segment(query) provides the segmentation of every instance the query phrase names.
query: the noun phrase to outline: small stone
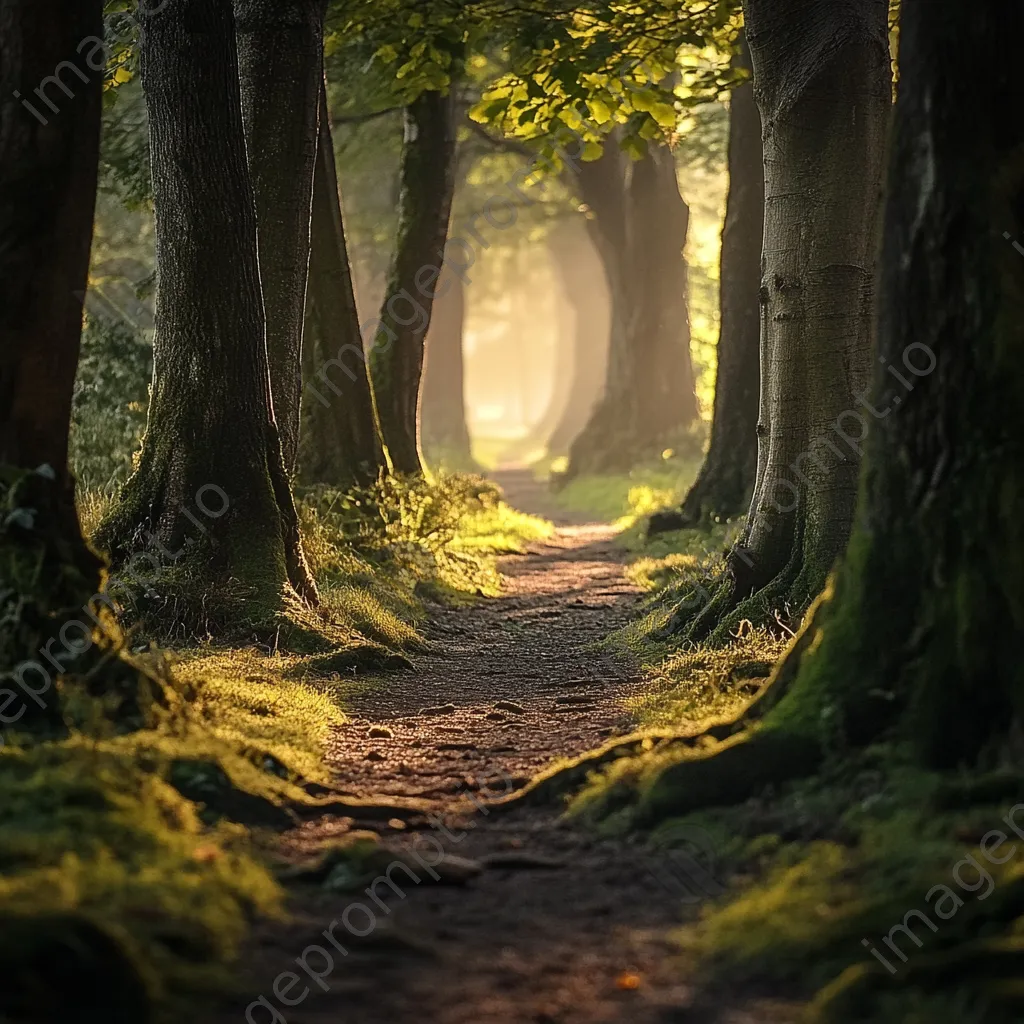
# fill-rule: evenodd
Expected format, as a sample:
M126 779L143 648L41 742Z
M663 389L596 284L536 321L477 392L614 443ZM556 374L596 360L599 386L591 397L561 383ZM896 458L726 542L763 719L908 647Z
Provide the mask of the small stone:
M496 711L493 711L483 716L487 719L493 721L506 721L506 716L500 712Z
M445 705L421 709L421 715L426 715L437 716L454 714L457 711L455 705L450 703Z
M388 739L394 738L394 732L389 728L382 726L372 726L368 733L369 738Z
M502 700L495 703L494 708L501 711L506 711L515 714L524 714L526 709L521 705L511 701Z
M366 755L365 760L375 762L381 762L386 760L386 755L376 750L371 750Z

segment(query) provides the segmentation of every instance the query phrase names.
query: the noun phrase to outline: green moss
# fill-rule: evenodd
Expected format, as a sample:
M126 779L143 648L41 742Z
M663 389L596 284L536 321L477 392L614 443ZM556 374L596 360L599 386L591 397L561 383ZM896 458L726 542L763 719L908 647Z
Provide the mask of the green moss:
M624 530L638 526L643 519L654 512L681 504L700 467L700 454L691 451L678 455L667 451L667 456L659 462L637 466L627 473L582 475L574 478L556 491L558 503L568 511L593 517L597 521L612 522ZM557 482L562 464L556 464L553 479Z

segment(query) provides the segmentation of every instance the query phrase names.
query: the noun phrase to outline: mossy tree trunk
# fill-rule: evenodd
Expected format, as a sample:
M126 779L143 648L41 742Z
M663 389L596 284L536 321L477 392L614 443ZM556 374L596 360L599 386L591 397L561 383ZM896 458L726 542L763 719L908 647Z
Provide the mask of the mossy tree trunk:
M882 166L892 99L886 0L859 0L841 5L824 0L747 0L744 9L765 150L765 223L761 281L761 380L757 477L744 538L730 556L727 583L689 626L690 638L699 639L715 628L723 638L739 618L766 620L778 610L797 618L823 588L829 571L846 546L852 524L860 459L868 422L858 406L868 384Z
M647 155L631 167L612 134L599 161L581 163L578 174L579 192L592 213L593 235L604 264L612 300L612 329L605 390L588 422L571 447L569 475L624 470L642 458L656 453L698 418L690 346L686 266L683 254L690 213L679 191L672 154L666 146L653 142Z
M289 582L304 599L315 600L316 590L303 555L297 518L273 412L257 253L255 204L245 153L232 0L179 0L142 14L142 81L148 107L156 223L158 286L153 380L148 425L137 466L98 535L118 565L155 540L167 551L189 551L174 567L188 572L201 602L220 585L240 586L246 596L234 610L242 623L267 621L279 610ZM195 506L212 509L200 531L195 524Z
M452 89L447 95L433 90L422 93L405 110L405 137L400 174L399 226L376 337L370 354L372 379L382 437L394 472L412 475L422 473L419 408L425 336L429 327L448 230L455 181L456 161L455 98Z
M728 152L729 189L722 239L720 270L720 322L714 404L709 447L700 472L678 512L664 517L664 527L670 529L728 519L748 512L757 470L757 431L760 378L760 259L764 228L764 174L760 116L754 99L752 82L747 82L731 92ZM749 57L742 42L733 66L749 68Z
M882 263L878 349L871 402L872 426L855 532L832 597L817 616L820 639L804 657L792 691L775 712L782 726L811 730L824 708L835 708L834 718L852 742L866 742L899 713L906 733L929 764L949 767L975 758L986 744L1020 724L1024 713L1024 666L1018 644L1024 629L1024 428L1020 399L1024 385L1024 255L1017 247L1024 238L1024 128L1003 113L1024 101L1024 83L1015 65L1016 42L1024 28L1024 9L1008 4L973 10L951 0L907 6L901 18L899 95L895 115ZM965 76L986 74L989 102L978 107L948 74L957 60Z
M142 692L140 673L111 655L115 647L93 607L102 585L102 564L84 541L75 507L73 478L68 465L68 436L92 237L99 155L103 57L101 0L73 0L43 5L35 0L0 0L0 529L0 729L48 737L65 730L65 700L72 675L84 679L86 692L104 698L107 712L120 721L137 718ZM74 87L70 96L51 85L48 94L60 109L53 111L34 92L57 68Z
M445 267L439 279L430 328L426 338L421 404L421 415L423 442L425 447L452 461L453 467L465 469L473 465L472 446L467 420L465 396L464 333L466 313L466 286L460 275Z
M267 328L267 346L274 408L287 472L295 472L300 425L301 351L310 248L310 220L319 100L323 74L323 28L326 0L234 0L243 118L250 175L256 201L259 266Z
M303 427L300 446L300 478L307 483L320 483L344 489L373 484L386 467L378 431L354 291L345 234L333 140L325 87L321 82L319 144L316 158L312 220L312 242L306 334L303 352Z
M1024 85L1014 62L1016 41L1024 30L1024 9L1008 6L978 9L944 0L906 6L901 19L900 80L889 161L889 182L882 250L877 345L872 385L864 401L873 419L860 483L856 523L845 558L751 713L763 719L754 730L670 767L654 780L643 798L649 819L746 798L770 782L805 773L825 758L888 736L911 741L923 764L943 768L974 763L987 752L997 762L999 745L1019 727L1024 713L1024 667L1018 647L1024 621L1024 430L1019 399L1024 383L1024 254L1016 246L1024 236L1024 130L1003 113L1024 101ZM979 107L948 71L955 64L967 78L986 74L990 102Z

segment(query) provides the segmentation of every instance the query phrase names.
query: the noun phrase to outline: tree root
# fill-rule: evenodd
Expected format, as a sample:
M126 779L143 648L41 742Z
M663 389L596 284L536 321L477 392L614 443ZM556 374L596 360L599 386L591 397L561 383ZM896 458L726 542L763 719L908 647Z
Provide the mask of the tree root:
M778 785L813 773L822 761L823 754L818 741L797 734L761 728L733 736L710 749L700 750L660 771L642 794L636 817L637 824L650 825L662 819L710 807L734 805L754 796L770 785Z
M726 775L733 774L748 755L745 745L741 754L728 752L742 743L756 743L759 757L771 758L777 767L756 762L750 765L747 787L737 799L741 801L763 786L806 774L820 763L821 749L816 740L791 732L782 737L781 731L753 731L787 693L797 674L803 654L815 643L828 593L818 599L801 629L769 676L744 708L734 715L703 722L688 730L649 730L617 739L537 776L524 788L487 804L488 809L511 810L523 806L552 805L585 784L589 776L623 757L681 752L684 759L664 770L665 775L677 769L687 775L687 785L721 769L688 767L683 765L710 764L722 756ZM660 775L642 802L647 806L653 793L659 794ZM726 786L719 803L731 803ZM709 783L708 795L713 795L714 787Z

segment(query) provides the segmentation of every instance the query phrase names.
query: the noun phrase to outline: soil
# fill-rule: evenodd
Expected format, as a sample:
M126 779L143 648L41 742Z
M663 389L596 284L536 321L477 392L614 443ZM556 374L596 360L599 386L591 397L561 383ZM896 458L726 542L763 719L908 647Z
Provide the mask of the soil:
M795 1019L791 1007L737 995L711 1002L686 983L672 931L699 912L700 899L720 891L711 863L698 864L696 872L644 845L643 837L605 838L559 820L557 810L479 811L480 798L503 795L558 758L577 755L634 726L626 701L643 685L639 667L627 657L593 649L595 644L632 617L639 594L623 576L624 557L609 526L573 521L527 473L498 475L511 504L554 520L557 534L501 565L508 582L503 596L465 608L437 610L428 631L433 650L416 658L416 671L391 673L349 701L350 721L337 731L329 756L340 788L358 796L421 798L433 809L424 818L380 824L328 816L308 823L285 839L296 856L354 828L375 830L384 846L415 867L415 882L402 867L392 873L398 892L381 884L376 903L362 887L356 896L306 882L293 886L290 921L261 926L245 955L244 995L217 1009L208 1020L324 1024L576 1024L716 1021L722 1024L771 1024ZM441 859L441 881L435 885L427 866ZM713 851L696 850L697 860L713 858Z

